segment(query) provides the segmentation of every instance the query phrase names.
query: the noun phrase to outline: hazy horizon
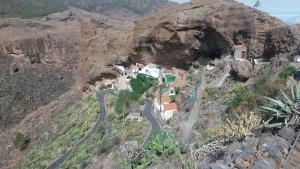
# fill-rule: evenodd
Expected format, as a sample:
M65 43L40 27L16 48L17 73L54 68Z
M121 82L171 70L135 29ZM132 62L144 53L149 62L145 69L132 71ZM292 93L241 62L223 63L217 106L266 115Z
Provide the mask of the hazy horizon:
M300 16L300 10L299 5L300 7L300 1L298 0L287 0L283 1L277 0L261 0L261 6L259 9L264 11L268 13L273 16L277 17L285 21L290 22L291 20L292 19L298 16ZM253 6L255 4L256 0L237 0L249 6ZM187 2L190 0L170 0L172 1L180 3Z

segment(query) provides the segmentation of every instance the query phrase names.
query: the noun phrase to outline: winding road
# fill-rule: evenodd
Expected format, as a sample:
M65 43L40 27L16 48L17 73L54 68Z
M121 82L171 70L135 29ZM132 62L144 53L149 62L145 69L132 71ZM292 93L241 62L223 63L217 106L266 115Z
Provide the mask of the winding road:
M110 89L109 89L98 92L97 93L97 98L99 103L100 109L99 107L100 113L96 121L91 129L87 132L83 138L81 138L79 142L73 146L69 148L66 152L50 163L46 168L47 169L57 169L72 152L80 145L84 143L91 138L91 136L95 133L97 129L105 118L107 114L105 106L104 97L107 94L114 94L114 90Z
M153 111L154 107L153 101L149 99L146 100L146 105L143 111L142 116L146 117L149 120L151 128L149 132L144 140L142 145L143 145L149 142L153 134L154 134L162 130L162 126L160 122L155 115Z

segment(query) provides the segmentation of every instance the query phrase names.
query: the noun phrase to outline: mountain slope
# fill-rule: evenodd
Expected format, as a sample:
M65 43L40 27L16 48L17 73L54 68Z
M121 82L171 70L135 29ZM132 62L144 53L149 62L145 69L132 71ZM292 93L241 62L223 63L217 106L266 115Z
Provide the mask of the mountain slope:
M104 14L110 11L119 11L119 10L123 11L125 9L138 15L144 15L154 10L168 6L173 4L175 4L167 0L116 0L107 1L105 0L84 0L86 1L80 0L0 0L0 17L10 17L29 18L45 16L49 14L62 11L70 7L74 7L86 10L91 12L95 12Z

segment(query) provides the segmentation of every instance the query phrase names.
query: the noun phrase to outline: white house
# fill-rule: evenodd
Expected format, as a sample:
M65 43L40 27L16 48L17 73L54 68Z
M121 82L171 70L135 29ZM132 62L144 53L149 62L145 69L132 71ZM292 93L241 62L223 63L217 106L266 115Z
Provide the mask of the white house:
M162 95L161 98L155 98L154 102L156 110L158 111L162 110L160 111L164 111L164 104L169 104L171 101L170 97L167 95Z
M164 120L168 120L174 116L174 113L175 115L178 111L176 103L171 103L167 104L164 104L164 110L161 114L162 119Z
M234 48L234 58L235 60L239 60L244 61L242 60L247 60L247 47L243 45L235 45Z
M148 76L150 76L154 78L158 78L160 75L160 71L155 65L151 64L148 65L141 69L143 70L139 71L139 73L144 74Z

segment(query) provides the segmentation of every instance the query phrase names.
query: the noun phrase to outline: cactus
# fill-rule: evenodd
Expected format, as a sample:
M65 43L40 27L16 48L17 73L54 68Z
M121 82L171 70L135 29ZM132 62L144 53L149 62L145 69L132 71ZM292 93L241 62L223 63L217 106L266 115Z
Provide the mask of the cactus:
M248 113L245 113L241 115L237 115L235 119L227 119L221 124L210 130L209 131L209 135L211 139L216 140L221 140L232 141L235 139L241 139L254 133L252 132L262 127L261 121L261 117L252 112Z

